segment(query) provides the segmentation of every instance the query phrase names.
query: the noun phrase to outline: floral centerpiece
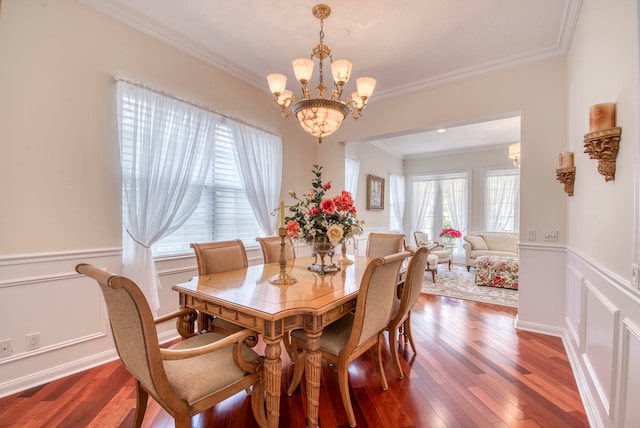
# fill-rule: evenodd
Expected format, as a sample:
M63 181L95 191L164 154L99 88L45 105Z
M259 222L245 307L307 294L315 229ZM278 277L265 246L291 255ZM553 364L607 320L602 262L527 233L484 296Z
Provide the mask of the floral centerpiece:
M338 244L344 244L350 239L363 233L363 221L357 218L355 205L351 193L344 190L339 195L332 197L326 195L331 188L331 182L323 183L322 178L322 167L314 164L312 172L316 176L312 181L312 189L301 198L294 192L290 190L289 195L297 202L288 208L291 215L285 217L285 225L288 235L293 239L302 240L313 245L314 255L320 252L322 263L320 271L325 273L324 255L330 252L329 256L333 257L333 247Z
M293 215L285 217L285 225L288 234L291 238L304 240L309 243L316 242L328 242L334 244L345 242L355 236L363 233L362 226L364 222L356 217L356 209L350 192L343 190L339 195L332 197L327 197L326 192L331 189L331 182L324 184L322 180L321 166L314 165L312 172L316 175L312 182L312 189L301 198L292 191L288 192L297 202L288 209Z
M445 247L448 246L453 248L454 240L463 237L460 231L456 229L452 228L443 228L439 236L442 238L443 244Z
M460 231L453 228L443 228L439 236L442 238L446 238L451 240L454 239L458 239L462 237L462 235Z

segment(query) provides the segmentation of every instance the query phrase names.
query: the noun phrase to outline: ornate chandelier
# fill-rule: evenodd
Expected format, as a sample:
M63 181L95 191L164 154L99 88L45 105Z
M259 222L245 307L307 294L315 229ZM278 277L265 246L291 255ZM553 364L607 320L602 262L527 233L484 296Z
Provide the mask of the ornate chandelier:
M286 89L287 76L277 73L267 75L267 79L270 91L275 95L275 101L281 108L283 117L288 117L292 111L305 131L316 137L320 144L324 137L332 134L340 127L343 120L350 112L355 121L359 118L375 88L376 80L370 77L361 77L356 80L357 92L353 92L349 100L341 100L344 86L350 78L352 63L346 59L333 60L330 47L323 43L324 39L323 22L331 13L331 9L326 4L318 4L312 8L313 15L320 20L320 43L314 47L310 58L297 58L292 61L295 77L300 82L302 91L302 98L297 102L291 90ZM335 87L331 92L329 98L325 98L325 93L328 89L323 82L323 62L326 57L330 59L331 69ZM317 97L311 98L311 90L307 87L314 68L314 57L319 60L319 83L316 87Z

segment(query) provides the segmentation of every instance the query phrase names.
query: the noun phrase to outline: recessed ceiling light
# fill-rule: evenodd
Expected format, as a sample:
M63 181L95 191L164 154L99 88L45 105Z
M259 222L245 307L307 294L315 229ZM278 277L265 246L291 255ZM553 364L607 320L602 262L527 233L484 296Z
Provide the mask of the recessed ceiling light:
M442 133L446 132L446 129L442 128L441 128L437 130L438 133Z

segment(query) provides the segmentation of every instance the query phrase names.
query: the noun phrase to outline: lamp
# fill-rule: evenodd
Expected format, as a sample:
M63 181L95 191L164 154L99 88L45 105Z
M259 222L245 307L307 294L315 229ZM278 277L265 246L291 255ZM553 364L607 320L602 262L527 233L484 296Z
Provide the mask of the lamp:
M318 4L312 8L313 16L320 20L320 43L314 47L310 58L297 58L292 61L295 77L301 83L302 97L298 102L292 92L286 88L287 77L283 74L278 73L268 74L267 79L270 91L274 94L276 103L281 107L281 113L283 117L288 117L292 111L305 131L317 138L319 144L325 136L333 134L340 126L350 112L355 121L361 117L362 112L372 94L376 84L376 80L370 77L361 77L356 80L357 91L352 93L350 100L341 100L344 87L348 81L351 73L352 63L346 59L333 60L330 47L324 44L323 21L331 14L331 9L326 4ZM323 82L323 62L326 57L330 59L331 69L335 87L330 93L329 97L325 99L325 93L328 89ZM311 91L307 86L312 75L314 64L313 57L319 59L319 83L316 87L317 97L311 98Z
M509 155L509 157L513 162L513 163L516 167L520 167L521 154L520 153L520 143L510 144L508 151Z

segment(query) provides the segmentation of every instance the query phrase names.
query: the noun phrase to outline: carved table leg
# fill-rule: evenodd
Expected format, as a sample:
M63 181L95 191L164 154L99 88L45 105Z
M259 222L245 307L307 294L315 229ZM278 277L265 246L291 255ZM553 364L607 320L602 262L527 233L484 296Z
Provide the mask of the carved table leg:
M191 312L186 315L180 316L176 320L176 328L178 332L182 338L188 338L194 335L194 331L195 329L194 324L196 320L197 316L196 312Z
M280 358L281 352L281 338L275 339L267 339L265 336L264 341L266 345L264 364L266 380L266 399L267 421L267 426L271 428L276 428L279 422L280 394L282 370L282 363Z
M321 332L313 333L315 332L305 331L307 338L307 345L305 367L305 372L307 389L308 405L308 428L315 428L319 426L318 421L320 387L321 373L321 362L320 343L319 339Z
M213 331L213 326L212 319L211 315L208 314L203 312L199 312L198 315L198 331L200 332L204 331L211 332Z

